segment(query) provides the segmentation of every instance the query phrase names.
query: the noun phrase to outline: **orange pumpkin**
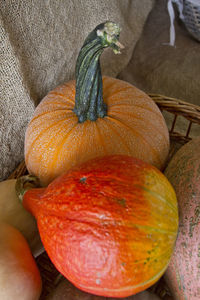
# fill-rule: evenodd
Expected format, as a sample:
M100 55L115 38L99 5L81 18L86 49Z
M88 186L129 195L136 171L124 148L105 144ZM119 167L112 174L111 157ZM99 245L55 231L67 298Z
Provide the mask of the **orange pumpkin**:
M120 52L121 45L118 41L120 28L112 22L106 22L96 27L86 39L77 59L76 70L76 81L71 81L56 88L47 95L39 104L28 126L25 137L25 161L29 172L39 177L42 183L46 185L59 175L73 166L80 163L96 157L114 154L120 154L134 156L147 162L161 169L164 165L169 149L169 135L165 121L159 109L150 97L129 83L108 77L102 79L99 58L104 48L111 47L116 53Z
M58 270L76 286L84 291L98 295L109 297L126 297L144 290L153 284L162 276L168 265L174 246L177 234L178 224L178 216L176 195L168 180L158 169L142 161L132 157L119 155L96 158L72 169L57 178L46 187L40 188L33 188L26 183L27 177L18 180L17 185L18 194L25 208L33 214L37 220L38 227L43 244L50 258ZM35 183L32 175L31 182Z

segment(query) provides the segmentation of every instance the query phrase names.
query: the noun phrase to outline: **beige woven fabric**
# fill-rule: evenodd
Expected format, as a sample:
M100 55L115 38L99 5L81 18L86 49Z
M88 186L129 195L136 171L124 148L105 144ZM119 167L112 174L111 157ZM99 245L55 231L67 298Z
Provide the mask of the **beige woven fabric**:
M177 98L181 99L188 102L200 105L200 43L191 36L186 29L183 23L176 13L175 23L176 39L174 48L168 45L170 38L170 20L167 8L167 0L156 0L155 5L149 15L142 34L138 43L134 50L132 58L130 62L119 77L130 82L140 88L149 93L155 93Z
M200 43L189 34L183 23L179 18L177 11L176 11L174 24L176 33L175 47L169 46L170 36L170 20L167 8L167 4L168 0L156 0L154 6L149 15L140 38L134 50L132 58L127 66L118 77L129 82L148 93L162 94L163 95L180 99L200 106ZM183 117L178 117L177 120L175 130L185 135L189 124ZM192 124L190 137L200 135L200 126ZM168 125L171 127L173 115L164 113Z
M139 0L61 0L14 0L1 1L0 8L1 17L0 24L0 61L1 65L0 74L0 159L0 180L4 180L24 157L24 133L35 107L48 92L59 84L70 79L74 78L75 63L79 49L88 33L99 23L109 20L119 23L122 29L120 41L127 47L120 56L114 55L108 48L102 56L102 68L104 74L115 76L128 64L136 43L139 38L146 19L153 5L153 1Z

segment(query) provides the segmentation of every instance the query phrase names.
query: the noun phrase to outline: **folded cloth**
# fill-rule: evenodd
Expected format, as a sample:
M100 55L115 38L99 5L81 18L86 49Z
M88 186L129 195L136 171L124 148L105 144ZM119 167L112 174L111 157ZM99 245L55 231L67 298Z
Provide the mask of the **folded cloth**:
M128 65L118 76L121 79L126 80L148 93L162 94L166 96L181 99L192 104L200 105L200 47L200 43L189 33L184 24L179 17L179 12L175 9L175 14L174 23L176 35L175 46L173 47L169 45L170 31L170 20L167 7L168 0L156 0L155 4L147 19L141 36L134 50L133 55ZM187 124L180 118L178 118L179 122L177 130L182 133L186 133ZM192 126L192 132L195 136L200 134L200 126ZM170 116L167 116L167 120L171 125L171 120Z
M189 34L182 21L180 21L177 13L174 22L176 33L176 43L174 48L168 45L169 37L169 28L170 22L167 7L168 0L156 0L155 5L148 17L148 18L141 36L134 50L132 58L126 68L120 73L118 77L128 81L147 92L150 93L162 94L171 97L175 97L194 104L200 105L200 84L200 43Z
M168 0L168 4L167 5L170 18L170 40L169 45L174 46L175 44L175 37L174 18L175 14L174 13L174 9L173 4L174 2L177 6L179 13L179 18L182 20L190 34L199 41L200 41L200 1L198 0Z

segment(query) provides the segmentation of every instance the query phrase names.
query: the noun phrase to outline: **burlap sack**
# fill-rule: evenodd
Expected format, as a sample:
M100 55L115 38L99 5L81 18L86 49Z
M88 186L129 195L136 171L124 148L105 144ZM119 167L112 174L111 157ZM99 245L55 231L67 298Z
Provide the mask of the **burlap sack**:
M118 77L122 79L130 82L148 93L162 94L170 97L174 97L200 106L200 43L192 37L179 17L177 6L174 4L175 18L175 47L169 46L170 36L170 20L167 8L167 0L156 0L153 8L149 15L140 38L134 50L132 58L127 66ZM175 130L181 133L185 133L189 124L184 118L178 117ZM200 126L193 125L191 131L191 138L200 134ZM173 115L164 113L168 126L171 126Z
M18 0L1 1L0 8L1 15L0 26L0 61L1 65L0 76L1 87L0 92L0 147L0 180L4 180L23 158L24 154L24 133L35 107L46 94L57 85L74 77L75 62L80 48L86 36L96 25L109 19L120 24L122 31L120 40L126 47L120 56L114 55L108 48L102 56L102 66L104 74L115 76L128 64L136 43L139 38L145 21L153 5L153 0L100 0L46 0L42 1Z
M120 75L120 77L135 84L140 88L147 92L164 94L164 95L178 98L195 104L200 105L200 43L192 37L186 29L183 22L179 18L176 9L175 28L176 37L175 42L175 47L169 46L168 43L170 39L170 21L167 9L167 0L156 0L154 7L149 15L140 39L135 48L131 61Z

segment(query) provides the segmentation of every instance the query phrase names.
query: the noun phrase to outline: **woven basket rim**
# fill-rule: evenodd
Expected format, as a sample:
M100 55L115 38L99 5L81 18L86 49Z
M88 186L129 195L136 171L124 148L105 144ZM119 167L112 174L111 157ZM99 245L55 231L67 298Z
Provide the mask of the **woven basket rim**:
M160 102L166 103L166 109L167 107L167 103L169 106L169 108L172 107L172 103L177 105L177 107L181 110L182 107L184 106L189 109L196 111L200 113L200 106L192 103L190 103L180 99L181 98L177 98L163 95L164 94L159 94L149 93L148 95L155 101L156 99L156 102L160 100ZM168 100L168 104L167 102Z
M193 104L177 98L166 96L161 94L157 94L149 93L148 95L154 100L161 110L165 110L175 114L177 115L181 115L183 116L190 121L195 123L200 124L200 106Z

